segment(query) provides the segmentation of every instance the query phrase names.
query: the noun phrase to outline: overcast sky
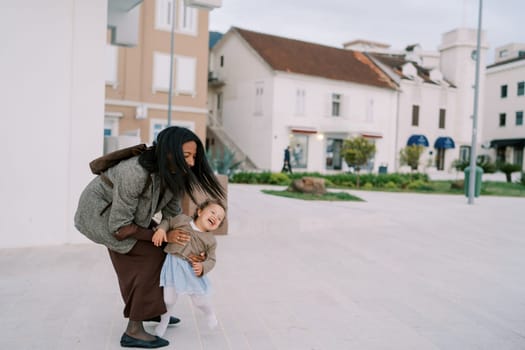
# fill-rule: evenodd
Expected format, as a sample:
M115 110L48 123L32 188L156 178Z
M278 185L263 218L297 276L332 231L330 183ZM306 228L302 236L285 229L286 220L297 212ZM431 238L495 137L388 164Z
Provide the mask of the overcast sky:
M222 0L222 7L210 12L210 30L224 33L232 26L255 31L337 47L342 47L343 43L358 39L363 39L390 44L393 49L401 49L412 44L420 44L424 50L436 50L440 44L442 34L458 27L478 28L479 0L301 0ZM513 42L525 43L524 17L525 13L525 0L483 0L482 26L486 33L490 47L487 63L493 62L493 48Z

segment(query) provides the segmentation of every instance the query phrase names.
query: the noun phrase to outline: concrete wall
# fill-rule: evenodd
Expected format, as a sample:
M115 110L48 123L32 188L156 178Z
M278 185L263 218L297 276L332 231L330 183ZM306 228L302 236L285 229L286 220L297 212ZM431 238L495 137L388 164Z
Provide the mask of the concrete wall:
M73 227L73 218L80 192L92 177L88 167L88 161L102 153L102 138L104 107L104 52L107 12L107 0L35 0L19 1L0 1L0 39L4 54L0 55L0 95L4 97L2 107L2 141L6 148L4 155L5 159L0 178L0 208L3 216L0 222L0 248L81 242L86 240Z

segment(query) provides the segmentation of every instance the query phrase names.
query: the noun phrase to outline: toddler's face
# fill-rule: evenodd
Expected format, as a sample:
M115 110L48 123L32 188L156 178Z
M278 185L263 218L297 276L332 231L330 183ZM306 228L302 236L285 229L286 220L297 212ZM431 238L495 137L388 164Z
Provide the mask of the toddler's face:
M224 219L225 215L224 209L219 205L215 204L211 204L206 207L198 211L198 217L196 221L197 226L203 231L212 231L217 229L220 225Z

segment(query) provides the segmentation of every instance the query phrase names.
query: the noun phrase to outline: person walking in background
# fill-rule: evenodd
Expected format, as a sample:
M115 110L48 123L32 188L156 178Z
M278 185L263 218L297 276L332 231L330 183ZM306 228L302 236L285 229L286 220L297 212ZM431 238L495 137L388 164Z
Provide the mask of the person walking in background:
M166 313L166 308L163 298L163 290L160 286L160 274L165 257L164 251L152 243L153 232L151 228L153 215L160 211L163 217L173 217L181 213L180 202L185 194L195 201L193 194L195 190L200 190L210 197L220 199L225 199L225 191L219 183L207 161L203 145L199 138L189 129L180 127L168 127L160 132L154 145L139 155L120 162L92 180L82 192L74 219L76 228L88 238L95 242L106 246L118 279L122 298L125 304L123 315L129 321L120 341L121 347L155 348L167 346L169 341L146 332L142 321L156 320ZM184 245L191 239L188 234L180 230L172 230L165 235L168 242ZM191 255L189 259L198 262L203 260L200 255Z
M281 172L288 172L292 173L292 170L290 160L290 146L286 146L288 147L284 150L284 157L283 166Z
M152 238L154 245L158 247L167 241L166 233L170 230L177 229L190 233L190 240L185 246L169 243L164 250L167 254L161 273L160 284L164 289L164 301L168 311L161 316L161 321L155 329L157 336L163 336L168 325L170 317L174 314L174 307L179 295L186 294L190 296L194 305L200 309L205 315L210 329L215 328L218 322L214 310L208 297L210 290L210 283L206 275L214 268L216 261L216 250L217 242L212 232L221 226L225 217L225 205L216 200L206 200L198 206L192 218L183 214L167 219L163 219ZM206 259L202 262L191 261L187 256L199 254L205 251Z

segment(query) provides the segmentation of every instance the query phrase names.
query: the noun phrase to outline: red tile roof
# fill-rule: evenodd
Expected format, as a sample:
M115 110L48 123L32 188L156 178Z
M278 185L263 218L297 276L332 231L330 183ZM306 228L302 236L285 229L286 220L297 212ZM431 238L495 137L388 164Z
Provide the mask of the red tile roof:
M385 88L396 89L395 83L384 73L366 56L362 53L357 51L336 48L292 39L260 33L234 27L231 29L237 31L240 35L274 70L320 77L336 80L351 82Z

